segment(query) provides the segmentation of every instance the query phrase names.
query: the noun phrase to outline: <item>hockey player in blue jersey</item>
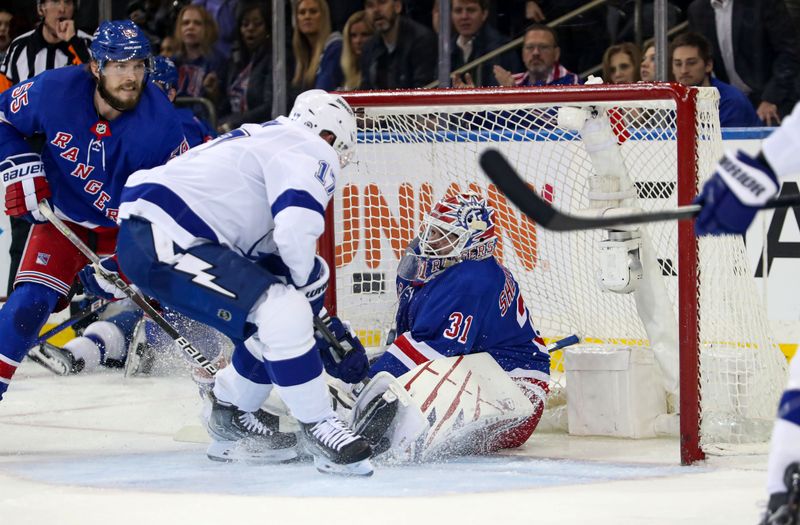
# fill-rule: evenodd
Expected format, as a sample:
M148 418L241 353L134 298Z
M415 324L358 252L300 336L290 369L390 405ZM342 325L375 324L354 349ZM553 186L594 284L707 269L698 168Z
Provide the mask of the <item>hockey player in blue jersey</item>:
M128 176L136 170L159 165L188 148L179 121L170 103L156 87L145 81L151 53L148 40L131 21L114 21L101 23L90 49L93 58L88 66L72 66L45 72L0 94L0 170L5 188L5 206L7 215L26 218L34 222L15 282L15 286L0 314L0 397L4 394L14 373L50 314L65 307L75 277L88 261L80 252L40 215L37 205L43 199L49 200L57 214L100 254L114 253L120 192ZM32 152L24 139L35 134L43 134L46 143L41 155Z
M190 148L216 138L217 134L206 122L195 116L190 108L175 108L182 123L185 136ZM176 99L176 86L178 82L178 71L171 59L161 56L154 56L153 61L152 72L149 79L162 89L172 103Z
M277 418L259 409L273 387L300 425L300 434L319 471L350 475L371 475L370 447L366 440L352 432L335 414L323 373L323 365L314 337L312 314L320 310L329 275L324 259L315 255L317 239L324 230L324 210L335 188L336 176L351 154L355 143L355 118L349 105L340 97L314 89L299 96L288 118L284 117L262 124L247 124L208 143L192 149L163 166L134 173L123 190L118 255L121 269L141 290L166 306L221 331L235 342L232 364L216 374L208 429L213 441L207 452L211 459L286 460L296 456L294 435L278 431Z
M464 450L485 452L521 446L535 430L543 411L549 383L550 358L543 341L532 323L518 284L512 275L493 255L497 240L493 210L482 197L474 194L460 194L447 197L435 204L424 220L418 240L413 242L400 264L397 280L399 304L396 316L396 337L386 351L370 368L370 377L386 371L396 378L412 370L420 370L446 358L484 353L491 357L514 382L506 380L506 392L519 388L533 406L526 417L520 418L508 425L483 428L470 437L474 442L459 446ZM423 392L422 408L434 398L435 390ZM460 401L458 393L446 408L453 414ZM448 415L427 413L426 417L444 419ZM418 374L410 374L411 378L403 386L407 390ZM499 394L499 399L508 399L508 395ZM452 367L461 366L456 359ZM493 385L483 384L486 391ZM376 436L369 436L374 445ZM437 375L436 384L442 383ZM455 368L447 368L448 374Z
M779 191L778 178L796 177L800 171L800 157L797 153L800 142L800 103L776 130L763 141L761 152L754 158L741 151L726 153L716 166L715 173L704 185L696 201L702 208L695 222L695 230L698 235L742 234L746 232L758 210ZM779 403L778 414L773 431L767 473L767 488L770 498L761 525L800 525L800 359L795 355L790 364L788 384Z

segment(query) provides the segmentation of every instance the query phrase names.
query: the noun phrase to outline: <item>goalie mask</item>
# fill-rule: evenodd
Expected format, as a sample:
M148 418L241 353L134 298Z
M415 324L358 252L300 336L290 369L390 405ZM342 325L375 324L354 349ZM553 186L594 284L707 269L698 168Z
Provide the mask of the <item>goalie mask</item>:
M418 243L411 246L407 256L413 256L417 262L413 270L415 274L411 279L409 262L402 263L398 273L400 277L419 282L425 282L450 266L465 260L481 260L492 256L497 242L494 220L495 210L488 206L481 196L474 194L461 194L448 197L436 203L423 221Z
M341 167L345 166L351 161L356 141L356 124L354 112L348 103L340 96L318 89L313 89L302 93L298 96L288 118L300 123L317 135L323 132L329 132L335 136L332 146L338 155Z

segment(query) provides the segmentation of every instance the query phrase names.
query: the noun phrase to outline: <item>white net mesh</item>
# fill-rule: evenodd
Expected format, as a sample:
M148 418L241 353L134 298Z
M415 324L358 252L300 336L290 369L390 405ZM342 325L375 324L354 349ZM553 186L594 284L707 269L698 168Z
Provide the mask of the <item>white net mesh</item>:
M422 217L435 201L450 193L467 190L483 194L494 208L502 237L496 255L517 277L537 328L548 341L577 333L585 342L650 346L632 295L605 292L598 284L599 254L596 244L606 236L603 230L568 233L552 233L525 219L486 178L478 166L478 154L487 147L499 149L535 189L559 209L575 214L594 206L589 194L590 179L597 172L579 134L556 126L558 105L539 100L524 104L498 104L490 97L479 104L360 108L357 162L346 169L338 183L334 202L338 313L351 322L367 345L379 346L392 326L396 302L394 277L403 248L416 235ZM702 381L703 442L748 442L766 440L785 373L785 360L768 333L767 322L748 267L741 238L700 240L699 285L682 297L699 297ZM676 105L671 99L604 103L589 100L566 105L605 110L623 144L619 147L637 196L631 202L645 211L676 208L678 170ZM679 248L677 222L663 222L645 226L674 317L679 319L677 266L687 257ZM698 169L707 175L722 151L715 96L713 91L699 96L696 120ZM561 387L561 359L558 353L553 358L553 389L556 398Z

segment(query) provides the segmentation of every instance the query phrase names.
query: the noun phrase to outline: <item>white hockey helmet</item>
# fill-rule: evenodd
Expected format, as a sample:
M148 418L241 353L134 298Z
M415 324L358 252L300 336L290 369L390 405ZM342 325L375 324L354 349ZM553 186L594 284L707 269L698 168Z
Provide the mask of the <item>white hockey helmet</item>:
M347 102L341 96L318 89L313 89L301 93L296 100L288 118L302 124L316 134L326 131L336 136L332 146L339 156L341 167L347 165L352 157L356 142L356 124L354 112Z

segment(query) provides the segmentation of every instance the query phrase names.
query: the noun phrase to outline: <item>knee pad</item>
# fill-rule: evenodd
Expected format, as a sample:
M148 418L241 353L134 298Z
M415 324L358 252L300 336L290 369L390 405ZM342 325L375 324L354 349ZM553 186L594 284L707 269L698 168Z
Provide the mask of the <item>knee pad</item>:
M75 368L83 372L88 372L92 371L98 367L102 359L101 350L96 341L83 336L79 336L70 340L64 345L64 349L72 353L76 360L83 360L84 364L83 368Z
M264 356L266 360L275 361L295 358L308 352L314 345L312 313L311 308L305 296L293 287L280 284L273 284L267 291L266 299L258 306L255 317L255 323L258 327L258 338L264 345Z
M105 321L98 321L91 324L83 333L83 338L87 338L95 342L101 350L104 360L109 359L120 361L124 361L126 355L127 347L124 334L121 329L111 322Z

